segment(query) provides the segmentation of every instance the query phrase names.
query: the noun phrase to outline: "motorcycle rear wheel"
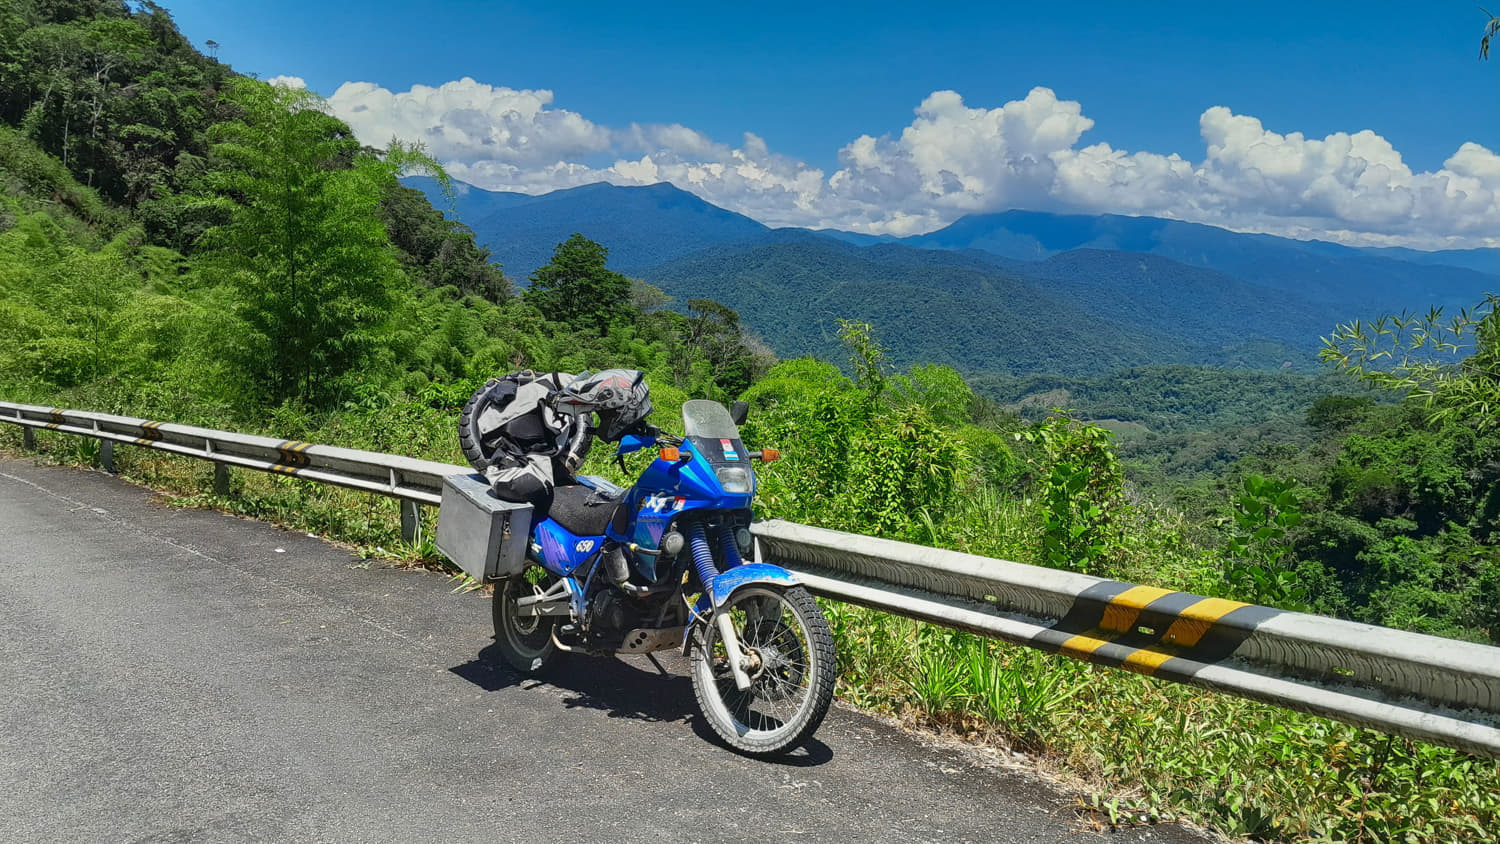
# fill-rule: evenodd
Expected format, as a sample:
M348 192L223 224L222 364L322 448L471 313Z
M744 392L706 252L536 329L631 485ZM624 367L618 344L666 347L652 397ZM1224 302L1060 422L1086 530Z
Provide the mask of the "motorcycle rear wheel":
M737 591L717 612L728 614L745 653L752 663L750 688L742 692L736 687L715 622L702 626L691 659L693 687L700 709L716 734L731 747L747 755L761 757L782 754L802 744L820 726L831 704L836 673L834 644L829 625L813 598L800 586L785 589L755 586Z
M539 593L546 584L546 578L542 578L542 586L534 585L527 574L543 572L540 568L533 568L495 584L492 611L497 649L507 663L522 674L532 675L542 671L556 652L552 637L557 618L546 616L520 616L517 598Z

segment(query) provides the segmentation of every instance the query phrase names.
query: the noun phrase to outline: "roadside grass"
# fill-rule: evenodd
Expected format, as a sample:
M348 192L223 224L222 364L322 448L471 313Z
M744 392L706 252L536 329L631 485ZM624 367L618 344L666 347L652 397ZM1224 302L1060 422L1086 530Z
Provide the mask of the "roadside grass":
M856 606L826 601L822 604L834 627L840 661L840 696L861 708L892 715L922 727L984 743L996 743L1034 755L1050 770L1082 779L1089 794L1079 805L1110 825L1188 820L1231 836L1271 841L1391 842L1500 841L1500 764L1444 748L1187 686L1159 681Z
M978 743L1023 750L1056 774L1083 782L1079 808L1107 826L1189 820L1228 835L1269 841L1402 842L1500 841L1500 762L1186 686L1158 681L851 605L823 601L839 646L839 697L859 708L895 716L915 725ZM251 471L233 471L230 496L213 494L211 464L159 452L121 446L115 454L121 476L165 492L177 505L210 508L268 521L355 545L362 555L453 571L431 545L436 511L425 508L418 542L401 543L397 502L383 497ZM967 501L931 532L948 547L1026 562L1033 558L1034 508L994 495ZM280 419L275 435L461 463L442 426L416 412L395 422L342 418L319 429ZM1129 552L1114 574L1191 589L1204 577L1200 553L1165 531L1127 531ZM91 465L99 459L97 442L40 430L37 441L42 458L70 465ZM20 456L20 429L0 424L0 451ZM455 592L473 588L473 582L454 576Z

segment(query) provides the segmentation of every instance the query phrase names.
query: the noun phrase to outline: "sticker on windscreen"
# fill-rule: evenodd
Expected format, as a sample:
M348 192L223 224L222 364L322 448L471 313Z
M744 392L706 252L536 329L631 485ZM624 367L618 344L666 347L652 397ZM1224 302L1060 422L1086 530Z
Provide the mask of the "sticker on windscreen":
M734 447L733 441L729 439L720 439L723 456L726 461L739 461L739 456Z

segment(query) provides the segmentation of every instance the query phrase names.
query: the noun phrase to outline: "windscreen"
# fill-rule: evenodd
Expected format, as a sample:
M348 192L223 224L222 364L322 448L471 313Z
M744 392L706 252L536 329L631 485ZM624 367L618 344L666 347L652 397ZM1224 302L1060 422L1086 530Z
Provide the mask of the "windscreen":
M709 400L691 400L683 404L683 417L686 436L726 440L737 440L740 436L736 425L732 419L729 412L722 404Z

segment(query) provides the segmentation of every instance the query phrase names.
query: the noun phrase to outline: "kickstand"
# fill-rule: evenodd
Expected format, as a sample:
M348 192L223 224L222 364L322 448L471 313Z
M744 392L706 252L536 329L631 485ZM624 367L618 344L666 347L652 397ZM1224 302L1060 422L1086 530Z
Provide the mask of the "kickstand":
M658 669L663 676L670 676L669 673L656 657L654 653L647 653L645 655L650 662Z

